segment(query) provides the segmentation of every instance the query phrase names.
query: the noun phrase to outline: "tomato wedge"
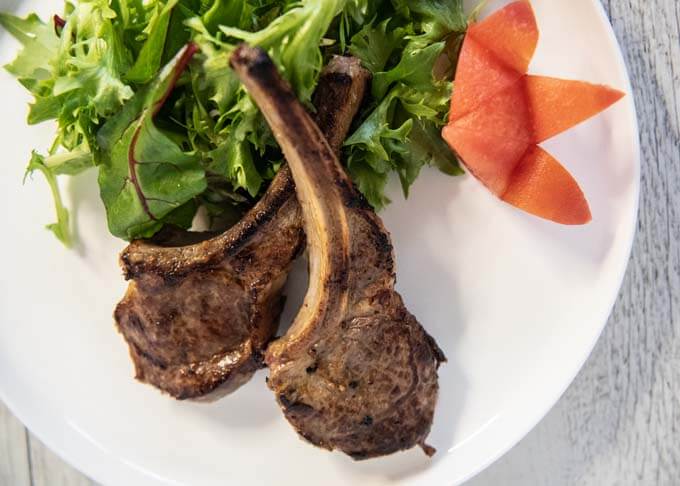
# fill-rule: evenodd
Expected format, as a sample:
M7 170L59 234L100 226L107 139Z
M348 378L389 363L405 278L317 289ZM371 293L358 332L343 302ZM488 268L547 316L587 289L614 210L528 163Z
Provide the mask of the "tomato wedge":
M582 82L526 74L537 45L539 34L533 11L528 1L517 1L470 28L462 48L455 80L449 122L441 134L469 171L497 196L508 203L531 214L565 225L587 224L592 218L590 208L577 182L557 160L537 145L598 114L622 98L625 94L610 87Z

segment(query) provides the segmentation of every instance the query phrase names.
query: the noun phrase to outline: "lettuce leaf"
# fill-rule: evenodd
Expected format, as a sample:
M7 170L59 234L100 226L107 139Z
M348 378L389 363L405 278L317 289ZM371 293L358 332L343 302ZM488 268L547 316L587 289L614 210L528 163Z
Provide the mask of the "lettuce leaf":
M389 28L391 19L386 19L375 26L372 24L367 24L353 37L349 46L349 51L352 55L361 59L365 67L374 73L382 72L390 59L393 53L405 43L405 37L409 32L405 27Z
M59 186L57 180L56 171L46 165L44 157L34 151L32 154L31 159L27 167L24 180L29 176L36 171L41 172L45 178L51 191L54 202L57 221L45 227L54 234L56 238L64 244L67 248L72 246L73 242L70 227L70 217L69 212L63 204Z
M357 32L351 39L349 51L362 60L364 65L373 72L372 97L379 101L345 143L346 157L350 173L370 203L378 210L390 202L384 193L390 172L396 172L399 177L404 195L408 197L411 185L415 182L423 166L430 165L449 175L457 175L462 173L456 157L441 139L439 134L448 114L452 83L449 79L434 79L435 66L444 58L457 57L457 51L453 54L448 46L457 44L451 41L463 37L467 24L461 3L442 0L393 0L392 4L399 15L392 15L383 20L377 18Z
M206 190L207 184L199 153L184 151L166 134L156 126L154 119L171 93L195 51L195 46L189 46L164 68L152 85L138 95L118 116L111 119L100 131L98 140L102 148L99 178L102 199L106 207L109 229L113 235L126 239L144 238L154 234L166 223L164 219L183 207Z
M44 173L53 192L58 222L49 228L66 244L72 243L67 212L59 194L58 177L75 175L98 166L100 189L111 233L126 240L150 236L167 224L188 226L200 205L214 218L232 221L255 203L283 163L282 154L261 114L228 66L230 53L243 40L267 50L301 99L313 110L310 101L322 69L333 55L353 54L373 73L372 87L343 150L343 159L358 188L378 210L390 202L384 191L390 176L398 176L406 196L424 166L432 166L451 176L461 173L457 161L438 135L449 110L452 75L467 24L461 0L66 0L62 15L47 23L32 15L22 18L0 13L0 24L23 45L16 58L6 67L33 96L27 122L56 121L56 137L43 156L34 151L27 171ZM188 44L198 46L189 63L181 54Z
M324 61L320 46L324 35L329 29L332 21L341 11L347 0L308 0L284 9L284 2L263 2L255 9L255 2L237 1L230 4L230 9L221 11L217 37L212 32L217 10L211 9L200 19L195 17L187 24L195 31L194 38L202 50L203 67L195 72L191 125L197 131L191 136L211 149L208 155L210 162L206 169L211 173L223 177L237 190L245 190L252 198L259 194L266 179L272 177L271 164L281 158L268 126L232 71L227 69L229 56L238 42L244 41L268 50L302 100L309 103ZM244 13L256 11L262 12L284 12L264 28L256 31L247 30L257 27ZM201 126L200 122L213 108L215 119ZM224 25L232 21L234 26Z
M174 7L177 5L178 0L170 0L165 4L157 3L154 7L153 12L149 21L143 32L148 36L142 47L134 64L125 75L125 79L129 82L140 84L144 84L150 81L155 75L161 66L170 21Z
M347 0L307 0L296 5L277 18L264 29L252 33L240 29L224 26L220 27L221 32L227 36L268 50L298 94L305 104L310 101L323 61L320 44L331 23L347 3Z

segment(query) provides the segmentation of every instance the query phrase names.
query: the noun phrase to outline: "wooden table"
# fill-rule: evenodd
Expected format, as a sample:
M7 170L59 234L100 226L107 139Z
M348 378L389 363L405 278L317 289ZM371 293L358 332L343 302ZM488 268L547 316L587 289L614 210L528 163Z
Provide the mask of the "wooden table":
M475 486L515 485L520 486L543 485L639 485L670 486L680 484L680 0L603 0L623 48L633 82L640 123L642 148L642 194L639 231L632 260L622 293L610 322L586 366L558 404L533 432L501 460L470 483ZM0 486L90 486L91 482L62 462L21 426L0 403Z

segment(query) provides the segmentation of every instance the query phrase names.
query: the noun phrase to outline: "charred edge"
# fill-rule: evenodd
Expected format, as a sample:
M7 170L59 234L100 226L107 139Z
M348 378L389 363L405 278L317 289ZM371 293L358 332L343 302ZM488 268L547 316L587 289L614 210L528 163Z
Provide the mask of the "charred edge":
M321 75L318 88L313 95L313 102L317 109L321 106L334 106L341 100L346 100L355 80L349 74L338 72L321 73ZM324 120L328 120L332 121L336 119L335 113L331 112L326 114L319 119Z
M381 253L391 255L393 251L393 246L389 237L384 230L372 221L372 225L374 230L374 242L376 246L377 251Z
M392 443L388 445L378 445L369 449L350 451L342 450L355 461L361 461L390 455L397 452L409 449L415 445L420 446L424 451L427 447L433 454L437 451L424 443L411 444L406 437L402 437L396 443Z
M336 187L346 208L351 209L355 209L374 212L373 208L365 197L347 175L346 171L343 169L342 174L339 174L335 182Z
M323 106L342 107L339 103L343 100L348 100L348 96L352 89L353 80L350 75L343 73L330 73L321 76L320 81L324 83L316 91L313 96L313 103L317 108ZM329 126L333 126L336 119L334 110L324 114L325 116L318 117L319 125L326 126L322 121L330 121Z
M435 450L421 441L416 443L411 443L407 437L393 438L396 439L392 442L386 441L384 437L379 437L373 436L373 439L377 439L377 442L373 443L373 445L365 449L355 450L347 450L341 447L340 448L349 456L356 461L360 461L390 455L397 452L409 449L416 445L427 448L433 454ZM374 432L368 432L371 434Z
M366 199L346 176L341 176L336 181L336 186L345 207L349 209L371 210L371 207Z
M221 397L224 393L228 393L232 388L235 382L238 383L238 379L245 376L249 380L249 376L258 369L250 359L243 364L234 367L225 372L217 374L210 372L204 375L194 374L202 380L181 387L180 390L170 394L178 400L190 400L202 402L209 402ZM177 373L187 373L190 371L185 365L178 367Z
M289 173L280 173L277 177L283 180L276 180L271 184L277 184L274 191L268 191L264 200L257 204L229 233L234 233L221 252L217 253L205 262L197 262L186 265L167 268L158 264L154 261L143 260L131 262L130 246L120 256L126 280L135 280L146 274L151 274L162 278L165 284L172 285L194 272L208 272L212 270L226 257L235 255L244 247L263 225L271 221L286 203L295 196L294 185ZM297 252L301 254L304 250L304 244L300 244ZM225 237L223 235L219 235L217 239Z
M143 264L133 264L130 260L130 250L128 246L121 254L120 259L121 265L123 269L124 277L126 281L133 280L139 277L146 272L149 265Z
M288 107L300 103L290 85L282 78L273 62L261 48L252 48L242 43L235 51L230 60L230 64L237 72L245 70L249 78L266 92L274 105ZM303 132L307 128L303 121L297 116L289 116L289 110L283 110L281 114L285 117L284 121L289 129L294 132Z
M419 445L423 451L428 457L432 457L436 454L437 450L433 447L423 442L424 443L419 444Z
M210 372L201 374L197 373L188 365L167 365L143 350L135 342L129 342L130 353L136 370L136 379L141 382L149 384L180 401L205 398L210 394L229 385L233 377L239 374L248 374L256 371L258 367L254 360L250 359L243 363L225 372L217 374ZM183 385L167 386L168 382L172 383L178 375L190 380ZM155 369L150 373L146 372L149 367Z
M261 204L256 205L251 212L245 216L237 234L231 242L226 247L222 256L229 256L233 255L243 247L248 242L261 226L271 221L278 212L291 197L295 197L294 186L293 179L285 168L286 172L280 176L286 179L277 190L267 195L266 200Z
M439 346L434 338L428 333L423 329L428 344L434 356L438 366L443 363L446 363L448 360L444 352Z
M322 74L322 77L330 82L332 85L345 87L349 87L352 85L353 81L352 77L347 73L335 72L329 72ZM323 89L322 94L326 92Z
M279 404L280 402L282 408L287 409L291 406L292 402L289 400L285 394L281 394L278 396Z
M367 451L351 451L346 453L354 460L357 461L361 461L369 459L375 456L375 454L374 453L370 453Z
M141 320L137 314L132 312L126 317L128 317L127 321L133 329L139 332L140 334L145 332L145 329ZM118 323L122 322L117 314L116 319ZM120 328L121 334L124 329Z
M266 86L275 104L287 104L298 101L288 83L284 83L274 64L265 51L259 48L252 48L242 43L235 51L230 60L230 64L233 68L237 68L241 67L245 68L252 79L262 86Z
M333 444L325 441L317 432L316 436L311 433L301 429L297 427L293 424L294 427L299 437L300 437L309 443L317 447L324 449L328 451L333 451L335 448Z
M311 415L317 411L311 406L302 402L295 401L291 401L285 394L280 394L278 398L282 408L286 414L290 414L296 416L304 416Z
M354 205L353 207L359 208L363 210L368 210L373 212L374 210L364 195L358 190L353 186L355 193L355 198L352 204Z
M137 343L130 341L129 344L130 348L137 356L141 358L149 364L158 369L164 372L168 369L168 365L163 361L151 354L142 349ZM133 359L136 364L137 360Z
M384 263L384 270L394 279L396 279L396 273L394 257L394 249L389 235L376 218L375 212L371 209L367 209L366 212L369 217L366 218L366 222L370 225L371 235L377 253L383 257L381 259Z
M215 392L222 387L226 385L229 380L231 375L227 375L227 376L213 382L203 383L198 383L195 387L189 386L181 387L180 389L173 392L166 390L165 391L179 401L183 401L201 399L206 399L211 393Z
M128 307L127 300L128 302L128 294L126 294L120 302L116 306L114 310L113 316L116 327L118 331L122 334L122 330L121 323L125 313Z
M329 135L334 135L338 130L339 126L337 114L338 110L342 108L339 104L342 100L348 100L348 95L352 89L353 79L349 74L333 72L321 75L319 87L314 94L313 99L313 103L317 110L314 117L317 124L324 134ZM339 146L335 152L339 152Z
M222 234L224 232L212 231L192 232L171 224L165 224L161 230L146 241L159 248L168 249L179 248L199 244L214 238Z

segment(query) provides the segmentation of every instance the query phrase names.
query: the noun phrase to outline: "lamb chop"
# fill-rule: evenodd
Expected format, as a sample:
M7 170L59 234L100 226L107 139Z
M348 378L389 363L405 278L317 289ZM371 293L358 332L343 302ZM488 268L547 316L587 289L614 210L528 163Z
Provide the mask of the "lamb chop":
M270 369L269 386L274 392L287 419L305 440L329 450L338 449L356 459L364 459L388 454L420 445L429 456L435 452L425 441L432 423L438 389L437 367L445 358L435 342L406 308L395 288L395 267L390 237L379 218L353 186L321 131L306 112L264 51L241 45L232 55L231 64L267 120L291 168L303 214L310 260L310 283L303 306L287 334L268 347L265 360Z
M172 234L165 242L135 241L122 252L121 263L126 279L132 281L125 296L114 311L117 327L128 343L138 380L148 383L178 399L216 399L242 385L261 367L264 349L275 333L283 305L282 290L292 263L306 247L300 209L289 168L284 167L276 176L262 199L234 227L217 236L188 233ZM355 58L338 57L331 61L323 73L314 99L317 109L317 118L334 151L338 152L364 96L368 75Z

